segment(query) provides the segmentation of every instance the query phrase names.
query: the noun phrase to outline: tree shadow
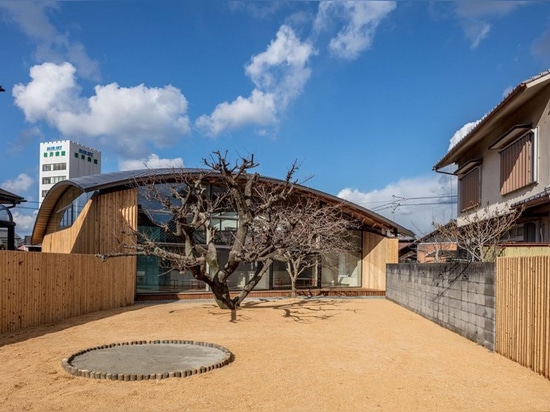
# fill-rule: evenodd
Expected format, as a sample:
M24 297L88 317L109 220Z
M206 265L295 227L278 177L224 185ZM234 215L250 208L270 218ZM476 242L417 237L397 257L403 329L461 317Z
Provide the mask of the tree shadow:
M298 299L294 301L277 303L274 301L260 299L256 301L245 302L242 306L243 308L257 310L266 309L281 310L283 318L288 318L300 323L309 323L315 320L328 320L347 311L357 312L352 309L345 309L341 308L341 301L334 299L313 299L307 298L305 299Z

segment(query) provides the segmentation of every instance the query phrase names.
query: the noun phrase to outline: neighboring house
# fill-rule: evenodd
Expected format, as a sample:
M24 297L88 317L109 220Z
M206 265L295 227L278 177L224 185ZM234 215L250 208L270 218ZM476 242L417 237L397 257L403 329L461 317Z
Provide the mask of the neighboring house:
M488 205L490 211L501 210L507 207L524 207L523 212L511 234L510 240L521 242L550 242L550 71L546 71L519 84L491 111L484 116L434 167L436 172L449 173L443 170L453 165L457 168L452 173L458 177L458 223L464 222L467 216Z
M459 260L459 252L457 243L448 240L446 236L440 233L439 229L435 229L434 231L420 238L413 241L404 247L400 249L399 258L400 262L404 263L408 262L429 263L441 263Z
M179 241L167 236L149 218L159 213L158 206L145 198L141 187L153 178L160 182L178 182L182 172L188 175L199 174L205 172L197 169L146 169L96 175L65 180L54 185L47 194L38 212L32 236L32 244L42 244L42 252L96 254L113 252L119 247L120 239L125 236L123 229L129 228L156 234L155 239L168 247L180 248ZM374 290L385 290L386 263L398 263L398 236L415 236L412 232L385 218L357 205L304 186L298 186L294 192L300 196L314 196L329 204L342 204L345 212L362 223L361 229L350 233L357 242L357 252L332 256L333 265L321 265L307 275L307 287L352 287ZM137 294L166 293L167 289L173 292L206 291L205 284L194 280L190 274L172 270L155 257L139 256L135 268ZM284 265L275 263L270 272L255 288L264 290L290 288ZM252 267L243 264L231 278L230 287L238 290L250 274ZM238 217L233 213L229 213L220 219L220 239L224 239L223 230L233 231L238 225ZM220 186L214 175L209 192L213 193ZM281 184L279 180L261 177L262 181L269 184ZM219 244L220 251L227 250L227 244Z
M22 197L14 194L0 188L0 244L2 249L15 250L17 245L16 244L15 225L10 209L27 200Z

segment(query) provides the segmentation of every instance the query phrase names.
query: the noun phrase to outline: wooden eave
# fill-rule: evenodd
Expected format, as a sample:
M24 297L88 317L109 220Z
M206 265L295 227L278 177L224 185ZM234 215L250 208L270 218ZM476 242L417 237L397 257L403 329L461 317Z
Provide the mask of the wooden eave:
M529 101L545 87L550 81L550 71L546 71L540 75L521 83L512 90L494 109L484 116L474 128L446 153L444 157L433 166L434 171L442 170L445 167L459 162L465 153L481 141L498 125L504 122L509 115L517 110Z
M23 197L17 195L5 190L0 188L0 204L10 204L14 206L26 201Z

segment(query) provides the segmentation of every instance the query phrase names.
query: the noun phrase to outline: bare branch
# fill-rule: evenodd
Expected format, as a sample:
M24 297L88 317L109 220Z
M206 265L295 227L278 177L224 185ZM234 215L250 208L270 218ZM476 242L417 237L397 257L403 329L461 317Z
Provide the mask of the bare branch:
M500 254L500 245L507 237L511 229L523 211L523 208L512 209L506 205L492 208L488 205L469 214L463 217L459 225L456 221L452 221L447 224L443 225L434 224L435 228L440 232L443 237L448 239L457 243L459 248L467 251L472 261L492 261Z

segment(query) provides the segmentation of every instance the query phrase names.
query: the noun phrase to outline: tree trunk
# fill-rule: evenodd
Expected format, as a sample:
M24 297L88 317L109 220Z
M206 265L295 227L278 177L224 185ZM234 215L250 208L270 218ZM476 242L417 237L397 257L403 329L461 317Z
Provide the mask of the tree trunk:
M254 275L248 282L241 291L237 297L233 299L233 302L236 307L240 306L241 302L243 301L259 282L263 276L269 269L273 261L269 259L265 262L258 262L256 270Z
M229 288L226 281L225 282L221 282L217 280L216 276L210 284L211 289L215 299L216 304L222 309L236 310L236 306L234 302L231 298L229 291Z
M291 298L295 298L297 295L296 282L296 278L292 276L290 276L291 282Z

